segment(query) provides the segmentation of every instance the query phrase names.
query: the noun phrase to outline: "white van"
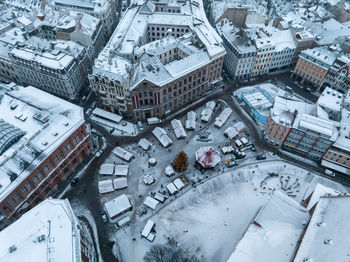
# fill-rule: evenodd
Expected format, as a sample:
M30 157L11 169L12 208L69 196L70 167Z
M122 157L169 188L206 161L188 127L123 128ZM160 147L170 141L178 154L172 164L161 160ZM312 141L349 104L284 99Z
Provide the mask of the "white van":
M325 169L324 174L328 175L329 176L335 177L335 173L332 171L328 169Z

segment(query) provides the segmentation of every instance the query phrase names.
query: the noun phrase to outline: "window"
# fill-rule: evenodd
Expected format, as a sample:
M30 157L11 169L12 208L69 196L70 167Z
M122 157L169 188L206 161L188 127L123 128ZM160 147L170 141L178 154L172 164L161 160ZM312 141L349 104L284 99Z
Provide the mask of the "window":
M66 153L71 150L71 145L69 142L64 148L64 150Z
M34 183L38 183L43 177L43 176L39 171L37 174L33 176L33 181Z

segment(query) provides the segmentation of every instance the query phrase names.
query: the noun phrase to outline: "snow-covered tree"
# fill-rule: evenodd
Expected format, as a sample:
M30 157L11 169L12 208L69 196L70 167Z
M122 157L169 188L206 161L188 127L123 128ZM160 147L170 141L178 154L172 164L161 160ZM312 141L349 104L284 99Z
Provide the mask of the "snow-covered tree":
M162 244L164 245L159 244L153 245L149 251L145 254L144 259L143 257L144 262L199 262L198 258L193 255L190 249L182 246L178 245L176 241L173 238L169 240L167 244Z

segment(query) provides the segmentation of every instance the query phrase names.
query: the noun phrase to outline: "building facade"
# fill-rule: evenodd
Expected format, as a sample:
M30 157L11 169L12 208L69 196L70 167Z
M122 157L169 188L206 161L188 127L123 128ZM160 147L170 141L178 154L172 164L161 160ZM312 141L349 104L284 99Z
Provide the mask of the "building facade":
M330 68L333 64L336 59L337 55L333 52L321 47L305 50L300 53L298 60L293 72L293 78L299 81L304 85L306 85L318 91L320 90L324 83L324 81Z
M83 115L83 109L79 107L33 87L22 87L12 84L10 86L2 87L0 99L0 118L3 119L0 128L2 136L0 149L0 175L1 179L0 196L0 227L16 219L22 214L51 195L57 189L58 185L68 177L93 149L90 135L87 131ZM15 136L8 134L17 134Z
M268 74L273 55L274 55L275 51L275 44L273 40L268 38L265 38L261 39L255 39L255 45L257 49L257 55L254 66L252 76L256 76L266 74Z
M30 262L35 261L39 262L50 261L81 262L93 262L97 261L97 250L95 250L92 235L86 223L75 216L72 208L68 200L61 200L49 198L27 212L19 219L0 232L1 249L0 262L13 261L26 261Z
M18 83L25 85L33 85L45 91L70 100L75 100L84 86L87 84L88 66L89 61L85 50L81 45L79 49L76 49L78 52L75 57L73 53L65 51L70 49L69 45L65 43L54 45L58 48L49 50L42 50L24 47L21 45L14 46L8 55L11 62L7 67L13 67L16 73L15 77ZM62 51L61 46L65 49ZM73 42L72 45L77 46Z
M342 56L338 57L330 68L324 81L325 85L326 85L332 88L345 94L346 93L350 90L350 59L346 56Z
M195 100L218 84L220 80L225 50L221 43L221 39L207 21L201 2L188 2L184 5L177 2L162 3L149 0L144 2L132 5L127 10L106 47L95 61L92 73L89 77L90 86L99 99L101 107L105 109L121 115L126 118L136 120L144 120L150 117L163 117L167 114Z
M220 23L216 25L217 30L223 40L223 44L225 48L227 53L224 60L224 67L229 76L234 80L248 79L250 76L254 67L257 54L257 50L252 40L249 36L249 31L241 29L234 27L230 21L226 19L222 19Z

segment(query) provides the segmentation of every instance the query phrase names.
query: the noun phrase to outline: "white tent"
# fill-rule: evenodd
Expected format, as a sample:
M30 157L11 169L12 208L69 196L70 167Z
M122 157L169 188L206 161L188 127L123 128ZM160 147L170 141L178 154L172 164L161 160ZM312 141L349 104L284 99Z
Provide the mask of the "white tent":
M216 126L214 127L221 128L230 116L232 113L232 109L228 107L226 107L222 112L218 118L216 120L214 125Z
M152 146L152 145L147 139L143 138L142 137L138 143L139 146L146 151L147 150Z
M134 157L133 154L120 147L116 147L113 151L114 154L120 158L126 161L129 161Z
M127 176L128 174L129 165L117 165L115 166L114 175L119 176Z
M171 121L171 124L174 131L175 135L177 139L184 138L187 136L187 135L180 120L175 119Z
M114 164L106 163L104 165L103 163L100 167L99 174L102 175L113 175L114 171Z
M178 191L176 187L173 183L169 183L167 186L167 188L169 192L171 195L176 193Z
M162 145L163 147L167 147L169 146L173 143L172 141L167 134L167 133L163 128L157 127L152 131L152 132Z
M239 134L235 128L234 127L231 127L227 128L224 132L224 133L228 138L232 140L234 138Z
M145 205L154 210L159 203L159 201L149 196L147 197L146 198L144 202L144 206Z
M117 197L109 201L104 204L104 208L108 217L111 219L114 219L128 211L132 209L132 207L128 198L125 193L122 195Z
M201 121L206 122L208 122L213 112L214 111L209 108L206 108L202 111L201 116Z
M141 236L147 238L155 224L152 220L149 219L146 224L142 232L141 231Z
M155 199L162 203L164 203L164 202L166 199L164 195L160 193L156 193L154 196Z
M113 186L115 190L117 190L125 188L128 186L127 179L124 177L120 178L113 179Z
M175 175L175 172L172 166L167 166L165 169L165 174L170 177L170 176Z
M245 128L245 124L244 126L243 122L237 122L234 126L234 127L237 131L239 133L243 132Z
M196 120L196 113L194 111L191 111L187 112L187 120L192 120L190 119Z
M174 180L173 183L175 185L178 190L181 190L184 186L185 188L185 186L181 179L179 178L178 178Z
M188 130L195 130L196 126L196 113L194 111L191 111L187 112L187 119L185 123L185 128Z
M195 130L196 128L196 123L195 119L188 119L190 120L186 120L185 127L187 130Z
M98 185L99 191L101 194L106 193L113 192L114 190L112 182L112 180L110 179L106 180L102 180L98 182Z

